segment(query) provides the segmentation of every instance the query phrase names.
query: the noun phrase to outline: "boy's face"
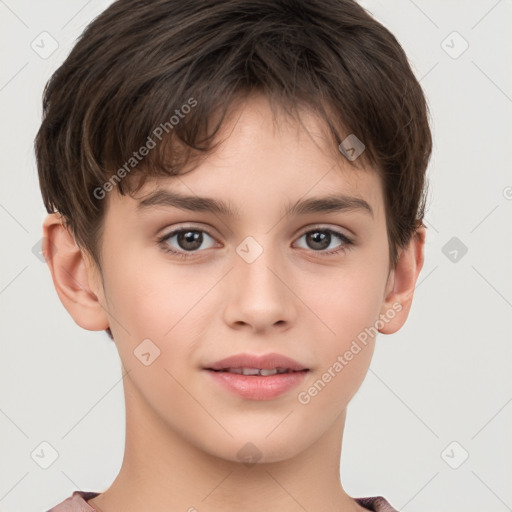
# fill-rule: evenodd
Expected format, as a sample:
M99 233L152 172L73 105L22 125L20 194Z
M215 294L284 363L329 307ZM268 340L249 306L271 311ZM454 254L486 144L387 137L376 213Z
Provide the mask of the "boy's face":
M186 175L148 181L135 198L109 193L102 245L104 289L94 268L87 263L89 283L101 306L86 313L98 319L98 329L110 326L127 376L124 380L129 429L163 439L180 438L210 454L238 462L246 454L263 462L286 459L336 434L343 422L345 408L362 382L373 354L374 340L364 329L374 327L385 333L399 329L406 317L407 304L399 307L394 289L397 270L390 272L383 192L379 177L373 170L357 170L326 146L323 128L313 116L302 116L314 142L299 124L280 117L275 127L267 99L254 96L225 128L226 141L206 161ZM207 369L226 357L243 354L262 355L277 353L292 359L308 370L285 388L280 377L230 375L236 386L244 386L243 379L262 380L262 395L252 389L237 392L223 384L220 374ZM228 204L238 216L157 205L138 208L138 202L156 190L200 198L207 197ZM328 212L285 213L288 207L304 200L340 194L365 201L372 211L362 206ZM407 285L410 289L422 266L410 263ZM159 243L157 239L177 229L186 230ZM164 250L166 246L189 256L185 260ZM276 383L277 391L269 392L265 377ZM352 241L348 243L326 230L331 230ZM309 389L317 382L317 391Z

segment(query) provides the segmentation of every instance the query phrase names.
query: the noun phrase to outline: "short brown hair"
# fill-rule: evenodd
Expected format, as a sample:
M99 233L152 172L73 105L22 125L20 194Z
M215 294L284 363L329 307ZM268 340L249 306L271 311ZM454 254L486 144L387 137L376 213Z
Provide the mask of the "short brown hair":
M426 196L426 170L432 149L427 102L403 50L394 36L353 0L117 0L87 27L70 54L46 85L43 99L43 120L34 143L43 200L48 213L59 211L81 248L86 249L101 270L100 245L105 203L95 192L128 162L134 151L146 144L157 126L166 127L164 138L118 185L119 193L131 192L132 177L138 175L138 190L147 176L177 175L187 161L214 150L213 140L229 108L242 96L258 92L297 113L300 107L309 108L324 120L336 145L352 133L367 146L360 159L376 166L383 184L391 264L397 264L397 247L404 247L423 221ZM192 98L195 103L175 124L168 121Z

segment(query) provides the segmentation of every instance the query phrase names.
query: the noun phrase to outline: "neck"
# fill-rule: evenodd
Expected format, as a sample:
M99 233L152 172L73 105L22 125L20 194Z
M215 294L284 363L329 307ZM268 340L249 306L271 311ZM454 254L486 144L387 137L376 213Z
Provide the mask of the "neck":
M322 437L314 444L293 458L277 462L248 464L227 460L211 455L191 444L178 433L169 430L160 419L155 417L145 403L137 394L129 380L125 378L126 416L126 430L125 453L121 469L116 479L107 490L88 503L99 512L139 512L146 509L155 512L225 512L235 510L242 512L260 512L264 510L279 510L283 512L299 512L317 510L328 512L352 512L365 510L346 494L340 482L340 458L345 416L345 411L339 415Z

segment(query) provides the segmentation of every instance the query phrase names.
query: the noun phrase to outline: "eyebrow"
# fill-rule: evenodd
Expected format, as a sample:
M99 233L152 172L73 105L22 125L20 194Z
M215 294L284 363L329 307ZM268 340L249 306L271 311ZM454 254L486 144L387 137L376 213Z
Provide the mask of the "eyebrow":
M138 202L137 210L142 211L154 206L172 207L190 211L209 212L237 218L241 215L239 209L221 200L205 197L183 195L171 190L157 190ZM298 201L293 204L287 203L284 209L284 215L303 215L315 213L331 213L358 210L369 213L373 218L373 211L368 202L361 198L340 194L333 194L321 197L314 197Z

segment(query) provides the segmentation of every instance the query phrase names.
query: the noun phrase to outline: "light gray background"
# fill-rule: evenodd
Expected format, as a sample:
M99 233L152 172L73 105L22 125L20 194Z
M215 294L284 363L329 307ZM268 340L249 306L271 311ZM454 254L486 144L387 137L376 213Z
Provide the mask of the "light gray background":
M512 510L512 451L511 314L512 310L511 249L512 174L511 166L512 85L511 60L512 1L373 0L362 2L402 43L429 99L435 143L430 172L431 189L426 257L408 324L394 336L378 336L376 352L367 378L349 408L342 460L342 481L351 496L384 495L395 507L405 511L497 512ZM41 512L63 500L75 490L104 491L120 470L124 445L124 408L120 365L115 348L104 333L87 332L76 325L60 303L45 264L32 252L42 236L41 224L45 214L39 191L32 144L40 122L42 89L47 79L65 58L83 27L108 5L109 1L0 1L0 31L2 64L0 72L1 136L3 144L0 154L2 186L0 190L1 253L0 298L1 304L0 511ZM32 41L39 53L51 51L52 42L44 30L58 43L57 51L43 59L31 46ZM40 465L51 462L52 451L43 442L49 443L59 456L47 470ZM468 248L462 256L461 243Z

